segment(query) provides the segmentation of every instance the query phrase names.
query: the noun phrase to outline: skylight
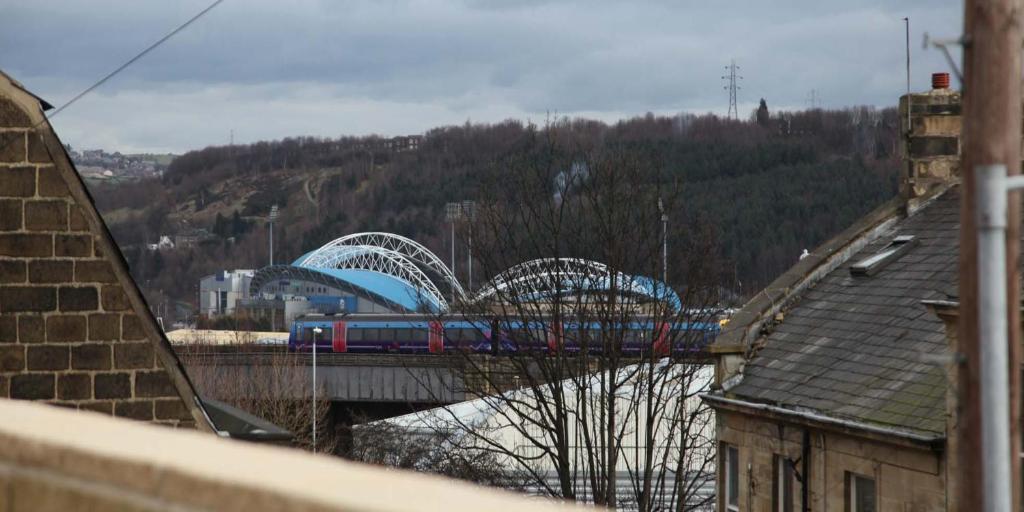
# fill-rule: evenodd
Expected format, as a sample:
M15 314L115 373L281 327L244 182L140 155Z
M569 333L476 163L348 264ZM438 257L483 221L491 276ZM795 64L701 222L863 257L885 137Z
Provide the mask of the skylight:
M874 254L867 257L853 264L850 268L851 275L860 276L869 276L873 275L890 263L896 260L916 244L916 238L912 235L901 235L896 237L886 246Z

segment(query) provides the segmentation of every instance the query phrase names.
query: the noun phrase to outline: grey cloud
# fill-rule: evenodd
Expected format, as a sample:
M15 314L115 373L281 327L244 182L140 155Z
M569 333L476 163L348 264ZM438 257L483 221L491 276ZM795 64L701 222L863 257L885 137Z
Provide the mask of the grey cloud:
M922 31L949 37L960 32L961 8L957 2L862 0L844 2L750 1L745 2L661 1L644 2L523 0L319 1L226 0L221 6L63 115L62 122L85 139L124 146L181 149L214 143L209 134L177 124L204 117L211 108L223 116L245 116L244 111L288 117L289 121L259 130L261 137L280 137L299 133L324 134L420 131L436 124L465 120L496 121L502 116L535 117L549 111L570 115L586 113L604 118L653 112L724 110L725 96L720 77L729 59L735 56L745 77L740 97L745 106L764 96L772 106L802 106L809 91L816 88L830 107L857 104L892 105L903 88L903 15L913 19L914 88L926 88L929 71L947 69L938 52L919 49ZM207 1L143 2L128 0L38 0L6 7L0 23L0 66L50 101L60 103L205 6ZM313 115L307 126L287 113L286 100L297 110L316 108L363 117L340 122ZM101 130L84 129L97 121L88 101L119 113ZM145 119L155 128L139 130L136 117ZM211 128L218 130L231 121L214 119ZM134 130L118 130L117 123L137 126ZM178 112L161 108L173 102Z

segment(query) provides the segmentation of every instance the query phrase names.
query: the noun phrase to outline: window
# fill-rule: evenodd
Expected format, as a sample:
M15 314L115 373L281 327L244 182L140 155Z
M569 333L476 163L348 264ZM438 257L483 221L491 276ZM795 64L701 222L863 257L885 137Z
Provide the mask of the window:
M364 329L358 328L349 328L347 335L347 341L363 341Z
M875 483L874 479L850 472L846 472L846 497L847 505L846 510L849 512L876 512L876 502Z
M219 300L218 311L223 314L227 309L228 295L227 291L219 291Z
M792 503L793 497L793 463L783 455L775 455L773 466L773 510L776 512L790 512L794 509Z
M723 444L722 454L723 463L724 510L728 512L739 512L739 465L738 448L727 444Z

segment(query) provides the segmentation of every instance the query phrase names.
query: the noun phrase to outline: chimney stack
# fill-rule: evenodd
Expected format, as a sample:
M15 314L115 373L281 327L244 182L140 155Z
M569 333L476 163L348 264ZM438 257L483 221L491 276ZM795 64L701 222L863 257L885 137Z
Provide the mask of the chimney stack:
M932 91L904 95L900 100L901 153L904 157L904 173L900 181L900 193L907 201L908 209L914 209L916 205L947 185L959 182L960 143L961 133L961 93L949 88L949 73L933 73L932 77Z

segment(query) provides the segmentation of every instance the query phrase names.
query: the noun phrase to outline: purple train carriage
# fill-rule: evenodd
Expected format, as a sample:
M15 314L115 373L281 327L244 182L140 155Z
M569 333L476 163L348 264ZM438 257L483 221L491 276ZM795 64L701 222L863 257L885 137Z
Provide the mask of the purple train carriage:
M553 352L561 346L566 352L577 352L591 340L598 340L601 328L597 323L565 322L561 324L526 322L473 321L451 317L411 314L399 315L364 314L360 315L309 315L297 318L291 327L288 344L289 351L312 351L314 343L318 352L384 353L440 353L453 350L469 351L477 353L507 353L525 350L547 350ZM717 323L678 324L674 327L667 323L641 320L629 323L626 329L615 329L621 336L622 352L639 354L648 347L652 347L656 355L703 350L720 330ZM695 341L681 345L672 342L673 337ZM599 352L602 348L596 343L588 347L591 352ZM695 331L685 336L678 333L687 330Z

